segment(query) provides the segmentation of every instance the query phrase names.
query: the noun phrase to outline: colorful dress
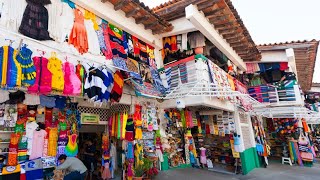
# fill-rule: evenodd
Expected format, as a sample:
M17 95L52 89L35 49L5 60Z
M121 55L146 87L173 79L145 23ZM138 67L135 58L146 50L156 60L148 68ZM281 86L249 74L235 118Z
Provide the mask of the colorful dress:
M80 80L75 73L75 69L73 65L71 63L67 62L66 61L63 65L64 77L65 81L63 94L68 95L77 95L81 93L81 82Z
M48 66L48 59L47 59L43 57L33 57L33 61L36 68L36 72L37 76L36 77L35 84L29 87L28 88L28 92L31 93L49 94L51 92L52 88L52 73L49 71Z
M36 69L33 62L31 58L32 54L32 51L25 46L23 47L22 47L19 53L16 57L17 61L20 63L22 70L22 77L21 75L22 81L22 86L23 86L27 87L35 84L36 76Z
M17 50L14 49L10 46L2 46L0 49L0 67L2 72L0 75L1 85L3 86L7 85L9 87L21 86L21 75L22 71L20 63L16 60Z
M49 58L48 68L49 70L52 74L52 89L58 91L63 91L64 89L64 75L62 69L62 64L61 60L60 60L55 56L57 55L53 55L53 56Z
M71 134L73 135L69 135L68 139L69 137L69 139L68 143L65 149L65 154L69 157L75 157L78 153L77 135L78 134Z
M75 9L74 12L75 16L75 20L73 28L69 37L69 44L72 44L79 52L81 54L88 52L89 47L88 46L88 38L86 28L84 24L84 19L83 14L79 9Z
M39 40L51 40L48 30L48 12L46 8L43 6L47 3L43 3L44 1L39 2L35 0L27 0L28 5L27 6L24 13L19 30L20 33L26 36ZM52 2L48 1L46 1L50 4Z

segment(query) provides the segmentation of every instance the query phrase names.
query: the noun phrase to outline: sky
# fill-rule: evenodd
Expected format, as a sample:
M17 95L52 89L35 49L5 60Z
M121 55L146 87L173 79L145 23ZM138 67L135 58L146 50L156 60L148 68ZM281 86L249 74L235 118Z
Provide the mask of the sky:
M320 40L320 9L319 11L320 4L320 0L244 0L232 0L234 6L237 10L240 16L248 30L252 38L258 46L258 44L302 40L311 40L313 39ZM320 82L320 49L319 47L317 58L315 72L313 78L313 82ZM148 6L152 8L169 0L140 0Z

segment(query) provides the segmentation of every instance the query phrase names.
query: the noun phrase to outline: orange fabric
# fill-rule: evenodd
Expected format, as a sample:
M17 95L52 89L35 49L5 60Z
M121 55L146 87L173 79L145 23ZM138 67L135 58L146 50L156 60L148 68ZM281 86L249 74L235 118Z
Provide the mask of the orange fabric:
M309 128L305 120L303 118L302 123L303 127L305 132L310 132Z
M88 52L89 47L88 46L88 38L86 29L84 23L84 18L83 14L80 10L76 9L74 11L75 16L75 20L72 31L71 32L69 38L69 44L72 44L79 52L81 54Z

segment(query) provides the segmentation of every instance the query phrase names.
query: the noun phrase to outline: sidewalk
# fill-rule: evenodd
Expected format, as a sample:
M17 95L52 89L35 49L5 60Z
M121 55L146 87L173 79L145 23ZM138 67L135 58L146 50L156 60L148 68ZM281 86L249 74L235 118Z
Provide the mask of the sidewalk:
M279 180L277 179L286 180L315 180L320 178L320 164L314 164L313 168L296 166L283 165L277 162L272 162L267 168L259 168L254 170L247 175L228 175L209 171L200 169L188 168L190 169L181 169L165 171L160 172L158 176L154 179L159 180L169 180L173 179L180 180L206 180L210 179L219 180L261 180Z

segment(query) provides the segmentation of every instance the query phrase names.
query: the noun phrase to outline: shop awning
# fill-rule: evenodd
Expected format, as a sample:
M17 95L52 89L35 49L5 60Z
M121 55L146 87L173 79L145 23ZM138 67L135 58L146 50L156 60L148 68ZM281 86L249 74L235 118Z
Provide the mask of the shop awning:
M310 124L320 124L320 113L318 112L312 111L306 108L307 107L290 106L287 106L283 107L269 107L255 108L254 110L254 114L259 115L270 118L302 118L306 119L307 123Z
M223 87L218 86L217 84L209 83L195 82L191 82L193 83L180 84L180 85L169 92L164 99L177 99L187 97L203 97L211 99L212 98L217 98L221 100L229 101L237 105L241 105L241 101L244 101L249 104L260 107L265 106L247 94L240 93L239 91L234 91L229 88Z

